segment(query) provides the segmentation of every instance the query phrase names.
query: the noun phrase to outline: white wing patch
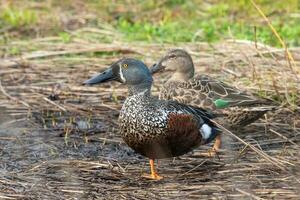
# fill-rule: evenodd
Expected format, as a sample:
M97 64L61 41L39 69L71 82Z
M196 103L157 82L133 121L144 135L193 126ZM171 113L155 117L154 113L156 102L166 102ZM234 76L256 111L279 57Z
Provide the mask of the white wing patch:
M200 127L200 131L201 133L203 138L206 140L209 138L212 132L212 128L208 125L207 124L203 124L201 128Z

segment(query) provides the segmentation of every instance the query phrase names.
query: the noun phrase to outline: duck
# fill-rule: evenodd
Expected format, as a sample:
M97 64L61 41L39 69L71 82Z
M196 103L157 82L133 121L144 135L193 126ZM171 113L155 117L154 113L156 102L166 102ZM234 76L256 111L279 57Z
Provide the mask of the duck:
M128 89L128 95L121 108L118 121L121 136L125 143L136 152L149 159L151 173L142 176L155 180L160 180L163 176L159 176L155 168L154 161L157 159L171 158L183 155L191 151L201 145L205 145L212 141L220 133L220 129L211 120L217 116L211 112L199 107L195 107L170 100L161 100L157 97L153 96L151 92L153 81L152 75L149 69L142 61L132 58L122 58L114 63L107 69L101 73L95 75L83 83L89 85L101 84L110 81L116 81L126 85Z
M195 75L195 67L191 56L185 49L172 49L159 59L159 61L150 68L150 73L155 74L167 70L171 74L170 78L165 81L159 92L159 98L165 100L171 100L188 105L196 107L199 107L223 114L222 123L231 130L238 130L252 123L262 117L267 112L275 109L274 103L272 100L261 98L250 93L242 91L219 80L213 78L205 74ZM210 156L214 156L219 150L221 146L221 133L216 138L214 145L205 155Z

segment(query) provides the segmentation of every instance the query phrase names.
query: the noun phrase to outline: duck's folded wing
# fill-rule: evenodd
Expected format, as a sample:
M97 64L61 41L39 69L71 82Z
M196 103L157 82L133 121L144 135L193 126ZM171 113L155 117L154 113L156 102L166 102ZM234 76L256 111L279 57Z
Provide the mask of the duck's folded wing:
M203 86L208 94L209 97L213 98L214 102L217 103L222 103L222 100L226 102L228 102L228 106L232 107L233 106L245 106L250 105L261 104L268 105L272 103L270 100L261 98L241 90L235 87L229 85L221 81L213 79L210 77L205 75L201 75L194 78L194 81Z
M210 119L212 119L218 116L218 114L214 113L208 109L206 109L199 107L185 104L179 103L175 101L168 101L167 105L169 110L176 110L179 112L185 113L186 114L190 114L199 121L199 123L211 122L210 121Z
M241 106L264 105L268 105L272 104L272 101L266 99L260 98L242 91L223 82L213 79L210 77L205 75L201 75L194 78L186 82L182 82L176 85L177 86L169 85L165 90L166 98L178 101L178 102L188 104L194 106L207 108L211 109Z

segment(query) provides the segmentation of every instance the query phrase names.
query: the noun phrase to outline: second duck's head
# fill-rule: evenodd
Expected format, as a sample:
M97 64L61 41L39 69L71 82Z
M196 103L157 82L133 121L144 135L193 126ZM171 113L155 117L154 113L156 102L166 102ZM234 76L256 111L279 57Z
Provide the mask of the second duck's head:
M110 81L118 81L118 82L127 84L130 89L138 92L147 89L151 88L152 83L153 79L152 80L152 75L147 66L141 61L136 59L130 58L123 58L114 63L107 69L103 72L95 75L91 78L90 79L85 81L84 84L89 85L99 84Z
M151 68L150 70L153 74L164 70L168 70L172 72L171 80L182 81L186 81L194 76L194 65L191 57L188 52L182 49L175 49L170 51L157 62L159 63L154 64Z

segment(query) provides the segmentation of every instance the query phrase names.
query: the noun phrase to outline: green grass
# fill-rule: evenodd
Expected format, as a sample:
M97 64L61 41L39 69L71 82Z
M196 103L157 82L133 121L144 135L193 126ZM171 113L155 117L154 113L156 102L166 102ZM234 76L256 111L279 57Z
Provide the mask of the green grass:
M201 41L214 42L233 37L239 39L255 40L255 35L258 41L271 45L280 46L279 42L274 36L272 32L253 7L248 1L236 1L238 0L228 1L224 0L205 8L202 14L196 11L202 6L196 4L196 1L177 1L170 4L171 1L167 1L166 6L162 8L163 17L152 21L146 18L138 18L129 12L124 14L117 22L115 26L118 30L125 34L126 38L131 41L139 40L153 42L188 42ZM272 3L273 7L269 7L270 1L266 0L260 0L260 5L266 12L275 28L289 46L300 46L300 27L299 18L292 18L290 14L294 12L299 12L296 0L290 0L284 3ZM256 27L256 34L254 30ZM232 35L228 32L231 31ZM291 5L295 5L293 8Z
M213 19L206 21L193 21L188 24L182 21L176 22L159 23L139 22L133 24L123 19L118 21L116 28L121 32L125 34L127 40L132 41L165 42L169 42L173 43L180 42L189 42L200 41L213 42L232 37L229 31L230 29L234 38L240 39L255 40L255 34L258 41L271 45L280 46L280 44L267 26L263 26L247 25L243 23L233 23L225 22L219 23L217 20ZM300 23L293 21L288 22L284 24L279 21L274 21L273 24L278 32L289 46L300 46ZM255 31L255 26L256 28L256 34Z
M72 37L69 33L65 32L62 32L58 33L58 34L60 38L64 43L68 43L71 42Z
M11 7L7 7L3 9L1 9L1 12L0 17L2 24L2 26L9 26L15 28L25 27L30 25L34 25L36 23L37 19L37 17L34 11L33 10L25 9L19 9Z
M279 42L274 36L270 29L252 5L249 0L211 0L207 1L197 0L168 0L164 1L152 0L144 1L140 0L120 1L114 1L104 0L100 2L93 0L88 0L83 3L79 3L71 0L61 1L57 0L40 2L32 0L28 0L21 3L16 1L8 5L0 5L0 30L9 27L11 31L19 31L20 35L15 37L23 37L50 36L57 35L66 43L71 42L73 36L65 31L68 23L61 23L68 18L72 18L75 22L85 20L83 24L77 26L77 28L85 27L102 28L103 24L107 24L123 35L122 40L135 41L170 43L203 41L206 42L215 42L233 37L237 39L241 39L254 40L255 36L254 30L256 27L256 38L260 42L275 46L280 46ZM298 0L275 1L267 0L254 0L268 17L275 28L287 44L289 46L300 46L300 21L299 17L293 17L293 13L299 13L300 9L300 4ZM84 38L92 41L111 42L111 40L96 34L83 35L90 38ZM3 43L4 38L0 35L0 42Z

